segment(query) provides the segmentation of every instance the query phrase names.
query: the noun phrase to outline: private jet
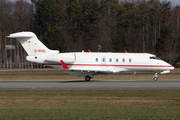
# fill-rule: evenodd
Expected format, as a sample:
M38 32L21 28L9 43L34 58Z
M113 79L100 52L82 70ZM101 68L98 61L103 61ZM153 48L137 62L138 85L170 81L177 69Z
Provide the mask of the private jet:
M147 53L120 53L98 52L90 52L92 51L87 52L81 51L83 52L75 52L61 53L57 50L51 50L46 47L37 37L34 33L30 32L19 32L17 33L13 33L6 37L10 38L14 38L18 39L22 46L24 48L28 55L26 58L27 61L58 68L64 70L68 71L68 73L77 77L85 77L85 81L89 81L95 76L93 75L106 74L110 74L126 72L132 71L135 75L136 72L155 72L154 77L153 76L154 81L157 81L158 77L157 73L162 70L161 74L169 73L171 72L169 71L174 69L174 67L168 63L162 60L158 57L155 55Z

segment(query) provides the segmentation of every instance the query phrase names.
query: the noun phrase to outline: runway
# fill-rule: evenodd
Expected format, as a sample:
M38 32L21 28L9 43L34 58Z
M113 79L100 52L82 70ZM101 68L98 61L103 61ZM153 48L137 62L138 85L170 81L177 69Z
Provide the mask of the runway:
M0 81L0 90L180 90L180 79L178 82L177 80L171 81L121 81L115 80L111 81L93 80L89 82L88 82L81 80L73 81L75 80L71 81Z

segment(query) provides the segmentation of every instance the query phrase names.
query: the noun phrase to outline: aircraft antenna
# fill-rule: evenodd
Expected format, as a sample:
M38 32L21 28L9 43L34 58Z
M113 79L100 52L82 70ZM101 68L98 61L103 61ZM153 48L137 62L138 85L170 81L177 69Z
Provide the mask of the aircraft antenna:
M98 52L102 52L102 46L100 45L97 46Z

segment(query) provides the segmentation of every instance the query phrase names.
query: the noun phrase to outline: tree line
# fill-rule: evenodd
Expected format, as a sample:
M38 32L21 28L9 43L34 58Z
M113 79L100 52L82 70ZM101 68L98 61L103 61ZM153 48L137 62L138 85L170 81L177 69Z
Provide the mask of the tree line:
M155 0L31 0L32 4L22 0L18 0L17 2L11 2L7 0L0 0L0 43L2 67L7 65L6 60L12 61L14 57L19 67L25 67L25 59L26 54L20 45L16 40L7 39L6 36L11 33L23 31L33 31L38 37L48 48L53 49L60 50L60 52L76 52L84 50L85 51L91 50L93 52L97 51L97 46L101 44L103 52L124 52L124 50L134 53L151 53L156 55L168 62L174 64L178 63L180 59L180 32L179 28L180 18L180 6L171 4L171 2ZM6 50L5 45L16 45L16 59L13 55L13 50ZM27 62L26 64L33 64Z

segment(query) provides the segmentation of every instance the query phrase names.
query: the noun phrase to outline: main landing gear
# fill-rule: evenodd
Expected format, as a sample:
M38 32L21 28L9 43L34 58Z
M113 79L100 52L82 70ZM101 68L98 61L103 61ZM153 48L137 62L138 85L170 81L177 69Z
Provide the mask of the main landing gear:
M90 81L90 79L94 77L92 74L91 76L87 76L85 77L85 81Z
M91 77L87 76L85 77L85 81L90 81Z
M155 72L154 78L153 76L154 81L157 81L158 80L157 76L158 78L157 72Z

